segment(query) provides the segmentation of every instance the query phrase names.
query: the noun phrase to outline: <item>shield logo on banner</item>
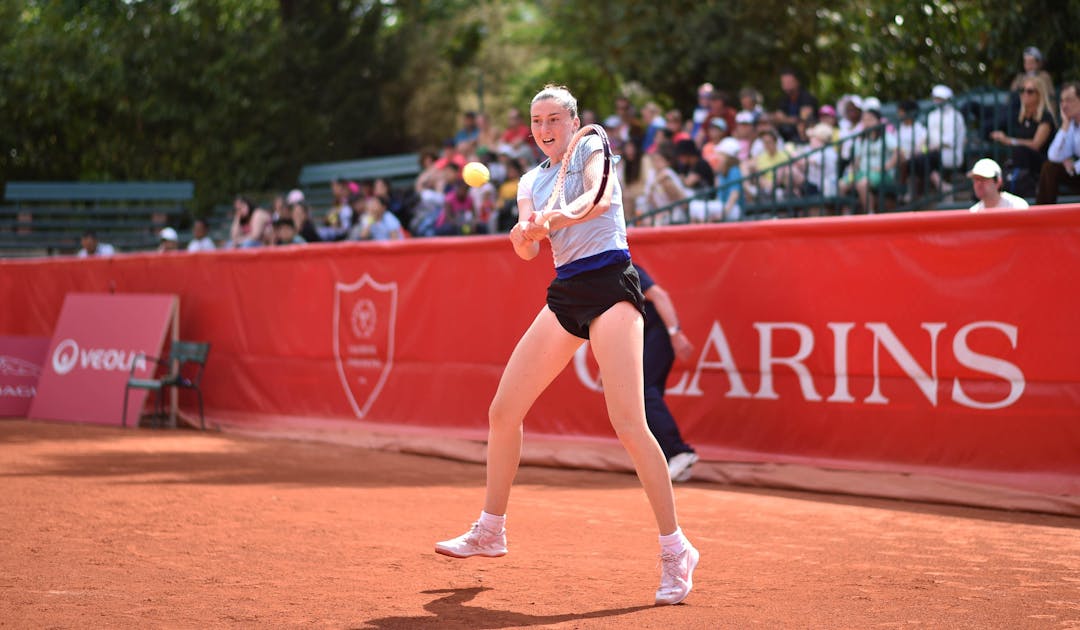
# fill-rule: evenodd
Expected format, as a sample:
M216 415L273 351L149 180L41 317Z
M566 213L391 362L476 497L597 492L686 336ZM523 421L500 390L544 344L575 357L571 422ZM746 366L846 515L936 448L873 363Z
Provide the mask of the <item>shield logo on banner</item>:
M377 398L393 367L395 326L398 291L397 283L378 283L367 273L361 279L351 284L339 283L335 285L333 324L334 352L338 372L346 395L358 418L364 418Z

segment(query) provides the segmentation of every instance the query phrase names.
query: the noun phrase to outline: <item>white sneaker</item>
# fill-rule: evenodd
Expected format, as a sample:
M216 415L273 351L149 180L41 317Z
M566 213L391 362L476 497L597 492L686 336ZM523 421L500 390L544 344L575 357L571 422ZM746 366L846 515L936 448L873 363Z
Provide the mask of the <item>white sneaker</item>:
M656 605L672 605L680 603L688 596L693 586L693 572L698 563L700 555L698 551L687 542L686 549L680 554L660 553L662 576L660 586L656 592L655 601Z
M505 529L499 532L494 532L481 526L478 522L474 522L469 532L456 538L436 543L435 551L440 554L457 558L465 558L473 556L498 557L506 555L507 551Z
M691 467L699 460L699 456L693 452L683 452L675 455L668 461L669 477L674 482L680 482L688 480L691 474Z

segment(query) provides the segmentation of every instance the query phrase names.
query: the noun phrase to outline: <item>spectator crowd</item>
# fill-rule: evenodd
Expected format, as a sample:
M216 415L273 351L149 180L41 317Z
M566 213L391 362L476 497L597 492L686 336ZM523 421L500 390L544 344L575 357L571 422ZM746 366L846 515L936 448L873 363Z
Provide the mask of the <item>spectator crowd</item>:
M627 220L645 223L734 221L743 218L750 205L779 200L800 200L805 214L877 213L886 199L902 203L933 193L947 199L965 178L971 179L976 211L1003 206L1018 207L1028 197L1040 204L1055 204L1060 190L1080 191L1076 162L1080 155L1080 85L1066 82L1058 90L1043 66L1042 52L1032 46L1022 52L1022 68L1010 84L1008 102L956 104L954 92L946 85L933 85L928 92L930 106L921 109L916 100L902 100L887 109L876 96L843 95L836 104L820 103L792 69L779 73L779 99L767 104L756 87L745 87L734 94L702 83L694 111L664 110L656 102L644 102L639 110L629 98L617 98L612 113L602 120L593 109L581 111L581 124L600 123L606 128L616 154ZM228 236L215 244L206 221L196 221L186 251L269 246L345 240L376 240L494 233L508 230L517 220L516 198L518 178L542 159L522 111L513 107L499 126L482 113L465 111L456 132L438 149L420 153L420 172L411 188L396 191L385 178L365 181L334 180L331 184L332 202L329 208L312 209L299 189L277 197L266 208L241 195L234 200ZM476 160L487 165L491 180L479 187L467 187L460 174L465 164ZM178 235L172 227L161 230L161 252L179 249ZM80 256L111 251L88 235ZM1004 157L1001 165L984 153L988 146ZM972 145L984 154L969 155Z

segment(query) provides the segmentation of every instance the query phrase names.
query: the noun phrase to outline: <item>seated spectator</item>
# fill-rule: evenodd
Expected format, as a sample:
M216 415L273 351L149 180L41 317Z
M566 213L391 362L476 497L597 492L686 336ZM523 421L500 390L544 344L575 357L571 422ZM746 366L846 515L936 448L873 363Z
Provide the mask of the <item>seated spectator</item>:
M1080 82L1068 82L1063 85L1060 92L1060 102L1061 126L1057 132L1048 150L1048 159L1043 163L1037 192L1036 203L1040 205L1057 203L1059 189L1063 186L1074 193L1080 191L1080 175L1077 171L1077 161L1080 157Z
M635 203L636 213L640 215L668 206L691 196L693 192L685 186L673 167L675 159L673 148L668 144L645 157L650 166L650 172L645 182L644 190ZM668 214L673 218L673 222L681 222L684 216L680 210ZM666 223L669 217L659 217L654 221L654 225Z
M206 220L202 218L198 218L193 221L192 233L193 237L187 246L187 252L212 251L216 249L216 245L213 240L209 235L209 226Z
M495 204L498 217L496 218L497 232L508 232L518 220L517 200L518 184L525 169L520 160L512 159L505 162L506 178L498 187Z
M799 137L798 124L801 120L804 125L813 118L818 107L818 100L803 88L800 80L794 70L789 68L781 71L780 76L780 81L782 96L778 102L774 113L772 122L782 139L787 142L797 141Z
M469 234L473 229L473 222L476 211L474 204L466 183L459 178L453 185L453 190L447 194L444 200L441 213L435 225L435 234L439 236L445 236Z
M159 243L158 252L162 253L175 252L179 250L179 239L178 234L174 228L170 227L166 227L159 231Z
M756 137L755 125L757 120L765 121L767 119L763 116L759 117L755 120L754 116L750 112L741 111L736 116L736 124L731 136L735 138L739 141L740 147L739 157L741 162L745 162L752 157L752 146Z
M494 151L498 146L501 134L491 123L487 115L483 113L476 113L476 124L478 132L475 141L475 146L477 151L483 150L489 152Z
M307 204L303 201L299 201L291 204L288 209L294 225L297 226L297 233L308 243L318 242L322 240L315 226L310 217L310 210Z
M699 147L704 144L706 131L712 120L718 118L722 118L729 130L733 129L736 123L735 120L737 112L731 101L731 97L727 92L719 90L715 90L710 94L709 101L710 107L704 125L692 133L692 137L694 141Z
M104 257L116 254L115 248L111 244L105 243L100 243L96 234L93 230L87 230L82 234L81 241L82 248L78 251L76 255L81 258L100 256Z
M681 112L676 109L671 109L665 114L666 128L670 131L674 142L677 143L683 140L689 140L691 136L685 125Z
M863 112L862 126L866 130L865 135L856 139L852 174L848 181L849 186L853 184L858 195L861 209L867 213L874 213L877 209L877 195L870 194L880 190L881 186L895 182L895 171L898 158L896 135L888 132L884 125L880 112L875 109L868 109Z
M1030 206L1024 199L1002 190L1003 180L1001 167L993 160L986 157L977 161L967 175L972 180L974 194L980 200L970 208L971 212L1007 209L1026 209Z
M728 130L724 119L719 117L711 119L707 131L707 139L701 150L702 157L709 165L715 173L721 159L716 153L716 148L721 140L728 136Z
M989 137L994 141L1011 147L1011 155L1007 165L1005 180L1005 190L1022 197L1034 197L1037 191L1038 177L1047 155L1050 140L1054 133L1056 122L1042 82L1034 77L1028 77L1021 80L1020 95L1020 108L1012 137L1000 129L992 131Z
M814 196L835 197L837 193L839 176L838 171L838 155L834 146L830 146L835 130L826 123L818 123L807 132L811 142L805 151L805 173L801 175L801 192L803 196Z
M273 226L274 236L273 245L287 245L304 244L306 241L298 234L295 226L291 218L284 216L274 221Z
M755 184L759 198L769 197L774 198L783 197L785 191L790 192L793 186L793 174L790 166L777 167L790 161L791 157L789 153L779 145L779 138L777 132L771 128L760 132L759 137L762 142L764 149L753 161L753 173L760 174L755 180Z
M818 122L826 125L830 127L832 132L832 136L829 142L834 142L839 140L840 136L839 124L836 109L831 105L825 104L820 107L818 111ZM809 139L809 130L807 134Z
M728 137L721 141L716 150L723 157L716 175L716 199L705 203L704 207L694 202L690 207L691 221L738 221L741 217L741 211L745 204L742 185L742 175L739 165L739 156L740 145L737 139Z
M666 121L661 109L657 103L649 101L642 109L642 123L645 129L642 145L642 151L649 152L655 141L658 130L666 126Z
M696 144L691 140L687 138L674 143L674 153L676 161L674 168L679 175L685 187L693 191L698 192L711 189L716 176L712 169L702 157Z
M259 247L272 241L272 220L269 211L255 205L250 199L242 196L237 196L234 201L234 214L230 230L229 246L233 248L240 248Z
M387 210L386 198L375 195L362 200L362 213L349 236L349 240L373 240L377 241L398 240L403 238L402 225L395 215Z
M745 87L739 93L740 111L736 114L748 113L751 118L751 124L756 123L757 119L761 117L765 114L762 104L762 98L760 93L755 88L749 87Z
M899 125L897 129L898 151L898 166L897 170L902 184L909 185L913 158L926 153L928 135L925 126L917 120L918 110L918 104L913 100L905 100L898 103L897 110ZM910 200L910 191L904 194Z

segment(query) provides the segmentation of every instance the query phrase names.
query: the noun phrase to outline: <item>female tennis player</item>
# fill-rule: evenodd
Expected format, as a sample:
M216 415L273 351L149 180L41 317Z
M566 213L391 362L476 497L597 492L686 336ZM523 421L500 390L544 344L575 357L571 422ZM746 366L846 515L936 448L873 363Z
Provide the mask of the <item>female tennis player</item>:
M652 508L660 533L662 577L655 598L657 604L678 604L688 596L699 555L678 526L673 492L664 456L647 426L643 394L643 297L630 259L619 183L610 166L603 133L586 136L577 143L572 155L567 150L580 126L576 98L564 87L547 85L531 102L531 132L547 160L521 177L518 194L519 221L509 234L514 251L526 261L538 256L541 239L550 238L557 275L548 288L547 302L519 341L508 362L489 410L486 497L480 518L465 535L435 544L438 553L458 558L476 556L497 557L507 554L505 520L510 490L520 462L524 417L534 402L571 359L584 340L590 340L602 379L606 404L612 425L632 460ZM554 209L548 198L558 194L565 207ZM566 159L564 179L558 176Z

